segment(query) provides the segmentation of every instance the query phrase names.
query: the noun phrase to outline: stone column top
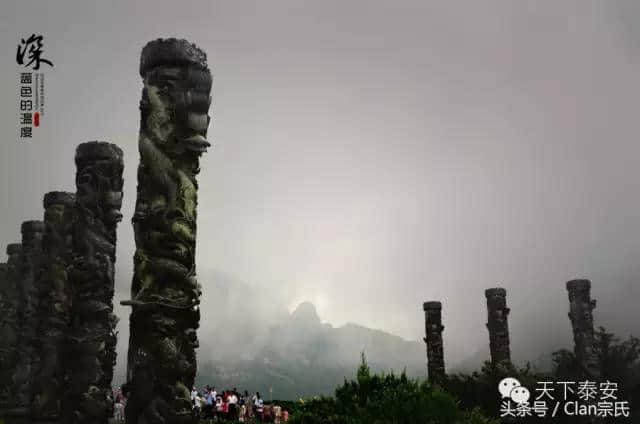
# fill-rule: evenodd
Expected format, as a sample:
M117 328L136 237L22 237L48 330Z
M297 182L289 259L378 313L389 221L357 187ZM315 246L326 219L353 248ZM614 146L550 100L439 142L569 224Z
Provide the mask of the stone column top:
M423 309L424 311L431 310L438 310L442 309L442 303L438 301L429 301L423 303Z
M159 38L149 42L142 48L139 72L142 77L150 70L158 66L195 66L204 70L208 70L206 53L199 48L195 44L183 39L169 38L165 39Z
M122 160L123 156L123 151L115 144L103 141L90 141L77 145L75 160L77 165L79 160L101 158L101 159Z
M6 252L8 255L12 255L21 254L22 252L22 244L20 243L9 243L6 248Z
M485 290L485 295L487 298L495 296L506 297L506 289L504 288L490 288Z
M34 220L30 221L24 221L21 226L21 233L36 232L44 232L45 228L45 226L44 222L37 220Z
M591 285L591 284L590 280L586 279L574 279L576 280L571 280L566 283L566 286L567 290L571 291L585 289L590 289Z
M75 203L75 198L74 194L68 192L56 191L45 193L43 201L43 205L45 209L52 205L57 204L67 206L71 206Z

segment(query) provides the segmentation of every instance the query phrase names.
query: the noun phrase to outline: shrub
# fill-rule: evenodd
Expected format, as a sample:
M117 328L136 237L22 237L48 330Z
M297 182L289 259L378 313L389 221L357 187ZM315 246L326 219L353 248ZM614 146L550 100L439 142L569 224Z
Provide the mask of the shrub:
M299 402L292 412L294 424L419 424L490 424L495 422L486 418L477 410L465 412L460 409L454 397L442 389L427 382L408 378L404 372L399 376L392 374L372 374L363 355L355 380L347 381L336 389L334 398L323 397Z

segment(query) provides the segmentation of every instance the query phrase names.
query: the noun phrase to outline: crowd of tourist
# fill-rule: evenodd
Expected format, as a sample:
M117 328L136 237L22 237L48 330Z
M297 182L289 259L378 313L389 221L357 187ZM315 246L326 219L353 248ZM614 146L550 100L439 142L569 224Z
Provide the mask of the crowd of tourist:
M269 405L265 404L259 392L252 395L247 391L240 393L236 389L217 391L215 387L207 386L200 392L194 387L191 394L191 398L193 406L194 414L201 419L211 421L209 422L221 421L248 423L257 422L277 423L287 422L289 418L288 412L278 405L273 404Z
M216 422L265 423L283 423L289 421L289 412L276 404L266 404L258 391L252 395L247 391L240 393L236 389L217 391L215 387L207 385L203 390L199 392L195 386L191 393L191 399L194 417L212 423ZM114 395L114 421L119 422L125 422L125 412L126 398L119 388Z

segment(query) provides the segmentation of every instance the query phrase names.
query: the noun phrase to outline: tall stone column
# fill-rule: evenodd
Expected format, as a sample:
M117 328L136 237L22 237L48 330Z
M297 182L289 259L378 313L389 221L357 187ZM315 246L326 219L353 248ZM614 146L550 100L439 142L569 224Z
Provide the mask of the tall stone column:
M7 314L10 301L9 300L9 290L10 282L8 276L8 263L0 263L0 385L4 381L2 378L2 371L5 367L4 364L6 363L5 354L7 350L7 341L4 337L6 330L5 318Z
M511 364L509 335L508 322L508 315L510 311L506 304L506 290L503 288L492 288L485 290L487 304L488 316L487 328L489 329L490 343L491 360L493 364Z
M117 319L113 312L113 305L117 223L121 220L123 157L122 150L114 144L95 141L81 144L77 147L75 159L76 167L76 189L75 218L73 234L73 258L70 276L72 301L71 314L71 324L66 369L68 376L68 390L63 401L62 414L65 423L106 424L113 411L113 396L111 386L115 361L116 329Z
M445 327L442 325L441 312L442 306L441 302L435 301L423 303L423 309L425 313L425 322L426 336L424 340L427 346L428 377L430 382L435 383L442 382L445 375L445 370L443 348L443 342L442 333Z
M12 396L12 390L13 374L16 367L17 356L16 354L18 331L19 331L17 318L18 298L18 289L21 278L22 245L18 243L13 243L8 245L6 250L8 259L4 273L4 281L1 304L2 310L0 318L2 330L0 336L0 341L2 348L2 356L0 368L0 417L4 415L4 411L11 406L14 400Z
M9 366L11 346L14 342L12 339L15 334L15 328L11 327L7 318L10 313L10 309L14 302L11 291L11 282L9 276L9 267L7 263L0 263L0 399L6 398L9 395L7 390L11 382L13 372Z
M7 319L14 302L13 295L11 288L12 283L9 276L9 267L7 263L0 263L0 404L8 398L9 392L9 387L11 383L13 371L8 364L11 360L12 346L15 342L15 328L12 327Z
M566 283L570 305L570 310L568 315L571 321L574 337L574 350L576 358L586 376L592 379L598 379L600 376L599 360L594 349L594 331L593 314L592 312L596 305L596 301L591 299L590 295L591 281L584 279L572 280Z
M42 259L42 242L45 224L41 221L24 221L21 227L23 252L21 267L21 280L18 286L18 307L17 312L18 324L18 334L16 350L17 359L16 368L13 376L15 403L16 407L12 414L16 417L15 423L29 419L32 396L33 370L37 366L38 362L36 347L38 319L37 315L38 309L38 282L40 266Z
M197 181L200 157L210 145L205 138L209 122L210 91L212 80L204 52L186 40L159 39L146 44L141 53L140 71L144 85L140 106L141 118L139 137L140 162L139 166L136 210L133 218L136 246L131 294L132 298L121 303L131 306L127 382L124 388L130 394L126 410L127 422L135 422L144 415L146 423L154 417L162 417L166 423L192 422L190 392L196 373L195 350L198 344L196 331L199 325L199 304L201 291L195 276Z
M64 192L49 192L44 197L44 215L45 231L43 239L43 259L41 283L38 296L39 300L38 355L40 359L40 367L34 371L34 398L32 406L32 420L42 422L58 422L64 384L64 372L62 360L66 355L65 347L70 321L71 298L68 272L72 257L72 244L73 212L75 200L73 194Z

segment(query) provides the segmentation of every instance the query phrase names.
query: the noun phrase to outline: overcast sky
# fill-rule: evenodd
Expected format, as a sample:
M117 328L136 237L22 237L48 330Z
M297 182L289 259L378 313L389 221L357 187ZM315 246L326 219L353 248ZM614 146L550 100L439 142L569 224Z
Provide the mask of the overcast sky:
M138 71L140 50L148 40L169 36L185 37L205 50L214 76L211 137L213 146L201 161L197 267L214 268L266 290L279 292L290 307L305 299L315 303L323 320L334 325L355 322L413 339L424 337L423 300L442 300L446 345L487 350L486 311L483 289L499 285L507 288L514 356L528 357L538 343L572 346L565 281L578 277L592 278L596 321L623 335L638 333L640 290L640 183L638 129L640 57L640 3L632 1L341 1L197 1L40 2L3 0L0 16L0 155L2 167L0 241L7 243L19 240L20 221L42 217L42 195L49 190L74 190L74 149L79 142L97 139L115 142L126 152L124 219L119 228L117 302L128 297L132 269L133 235L130 220L135 203L139 102L142 86ZM35 33L44 35L44 56L55 64L45 68L46 113L31 143L18 139L18 72L14 54L20 38ZM127 334L128 310L119 308L121 334ZM216 313L204 310L203 320ZM120 352L128 340L121 336Z

